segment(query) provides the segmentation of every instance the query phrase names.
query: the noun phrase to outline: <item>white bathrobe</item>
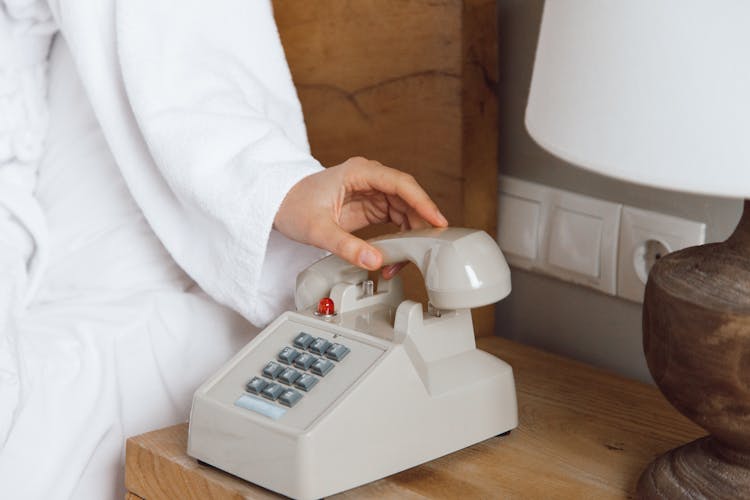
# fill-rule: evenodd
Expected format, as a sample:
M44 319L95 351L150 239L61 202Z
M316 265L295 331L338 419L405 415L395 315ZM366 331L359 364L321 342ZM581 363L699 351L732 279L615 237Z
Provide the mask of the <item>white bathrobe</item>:
M51 0L0 0L0 498L116 498L122 494L122 456L125 437L186 419L192 392L205 377L280 311L291 308L294 276L322 252L292 242L272 230L273 218L285 194L301 178L322 169L310 155L301 112L267 0Z

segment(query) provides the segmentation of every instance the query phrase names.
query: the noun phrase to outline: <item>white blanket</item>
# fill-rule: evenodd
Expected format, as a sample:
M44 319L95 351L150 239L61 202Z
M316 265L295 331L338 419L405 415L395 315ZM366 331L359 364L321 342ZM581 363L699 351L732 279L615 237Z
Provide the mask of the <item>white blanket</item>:
M301 178L322 168L309 154L302 117L267 1L59 0L51 5L60 32L50 57L50 130L34 193L45 218L40 232L0 216L0 256L4 237L47 252L36 286L26 303L17 298L28 291L26 262L0 260L0 317L9 323L0 325L0 367L11 367L0 379L0 445L0 498L121 498L124 438L186 419L192 392L218 365L252 337L258 328L292 305L294 276L322 253L291 242L271 229L274 213L289 188Z

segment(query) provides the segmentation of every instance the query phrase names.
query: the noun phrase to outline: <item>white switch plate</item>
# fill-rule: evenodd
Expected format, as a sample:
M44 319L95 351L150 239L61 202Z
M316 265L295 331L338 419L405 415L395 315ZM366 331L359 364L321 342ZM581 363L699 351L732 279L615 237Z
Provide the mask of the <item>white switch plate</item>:
M687 247L705 243L706 224L626 206L622 211L619 246L617 295L636 302L642 302L645 289L645 281L648 270L643 268L643 253L644 245L650 241L656 242L669 253Z
M545 252L542 261L542 269L547 273L571 282L588 286L606 293L614 295L616 291L617 245L619 229L621 205L573 193L550 188L549 216L548 229L545 233L542 246Z
M518 267L526 269L532 269L539 258L539 250L543 228L545 207L544 202L547 198L547 190L544 186L504 176L501 181L500 188L498 214L498 223L502 230L498 232L498 242L508 261Z
M499 222L505 229L500 236L500 244L507 252L532 261L536 259L538 252L538 230L541 213L541 204L537 201L531 200L507 194L500 197L500 218Z
M601 218L596 217L557 207L553 211L548 240L547 261L550 265L596 279L600 276L601 267L600 263L603 226Z
M619 230L621 205L502 175L500 181L498 242L510 264L525 269L532 270L591 287L609 294L616 294L617 245Z

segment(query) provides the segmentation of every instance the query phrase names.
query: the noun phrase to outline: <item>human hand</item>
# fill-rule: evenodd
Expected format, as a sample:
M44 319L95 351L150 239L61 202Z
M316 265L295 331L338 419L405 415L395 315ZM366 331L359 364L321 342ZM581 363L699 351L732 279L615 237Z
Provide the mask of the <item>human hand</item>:
M304 178L291 188L279 208L274 221L275 228L289 238L327 250L355 265L370 270L380 269L384 260L380 251L365 241L350 233L375 223L392 222L403 230L415 229L433 226L444 227L449 224L435 204L411 175L361 157L354 157L338 165ZM392 278L404 264L393 264L383 269L382 274L387 279Z

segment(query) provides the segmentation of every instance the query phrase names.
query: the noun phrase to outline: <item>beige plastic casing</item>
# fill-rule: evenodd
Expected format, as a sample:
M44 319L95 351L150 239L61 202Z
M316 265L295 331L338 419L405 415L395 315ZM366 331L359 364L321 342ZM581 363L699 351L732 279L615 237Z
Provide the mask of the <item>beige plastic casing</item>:
M326 291L338 306L338 315L327 320L315 316L311 307L299 312L286 312L271 324L195 392L191 411L188 450L191 456L278 493L302 500L320 498L393 474L505 432L517 427L517 405L512 369L507 363L476 348L470 309L440 310L437 316L423 310L422 304L404 300L399 278L380 283L376 294L368 297L358 283L339 282ZM301 331L347 345L352 352L278 420L235 406L234 401L244 393L244 382L259 374L263 366Z

